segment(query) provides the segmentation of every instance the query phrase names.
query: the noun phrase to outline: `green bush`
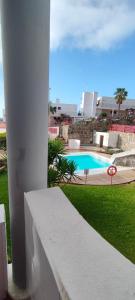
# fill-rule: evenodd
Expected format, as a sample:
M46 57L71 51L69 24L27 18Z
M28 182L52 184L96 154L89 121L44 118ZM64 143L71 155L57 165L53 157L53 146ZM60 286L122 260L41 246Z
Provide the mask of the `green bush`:
M55 140L49 140L48 145L48 165L52 165L54 161L54 159L58 158L59 153L60 154L64 154L65 152L65 150L63 142L57 139Z
M49 187L60 184L60 182L71 182L71 180L76 178L78 176L75 174L76 168L76 164L75 166L74 162L70 162L65 158L62 156L61 155L65 153L65 150L63 142L57 139L58 140L49 141L48 144L48 185Z
M6 133L0 133L0 149L6 149Z
M55 184L59 184L60 180L59 173L55 168L51 167L49 167L48 170L48 186L51 187L57 185Z
M7 170L7 155L6 151L2 151L0 154L0 173L1 173L6 170Z

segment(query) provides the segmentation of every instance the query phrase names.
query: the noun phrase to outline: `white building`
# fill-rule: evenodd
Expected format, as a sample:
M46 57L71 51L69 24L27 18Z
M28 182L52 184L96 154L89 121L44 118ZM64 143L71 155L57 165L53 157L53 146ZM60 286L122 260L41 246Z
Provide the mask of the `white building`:
M54 113L54 116L60 116L61 114L65 114L71 116L69 117L73 117L77 116L77 104L73 104L61 103L59 99L58 100L57 98L55 103L51 103L52 106L55 107L56 111L56 113Z
M97 92L83 92L82 97L82 102L80 108L81 112L84 117L95 117L96 113L97 96L98 95Z
M116 133L109 131L111 132L95 132L94 137L94 144L95 144L101 147L105 147L107 148L109 147L113 148L117 148L118 138L118 133Z
M114 97L108 97L106 96L98 97L98 93L96 92L84 92L82 95L82 102L80 106L80 111L81 109L82 116L87 117L94 117L99 115L103 112L105 112L108 114L106 115L114 116L118 114L118 106ZM120 108L121 113L122 113L127 109L135 109L135 99L128 99L124 101Z

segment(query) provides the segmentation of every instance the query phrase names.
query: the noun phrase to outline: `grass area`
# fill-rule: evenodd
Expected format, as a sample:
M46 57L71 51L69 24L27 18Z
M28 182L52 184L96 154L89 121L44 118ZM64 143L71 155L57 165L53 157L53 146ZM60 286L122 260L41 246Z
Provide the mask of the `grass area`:
M135 263L135 184L128 184L130 185L116 186L103 186L97 187L87 186L65 185L61 187L63 191L83 217L86 219L89 224L93 227L107 240L122 253L134 263ZM11 251L9 223L8 193L7 175L8 174L4 173L0 175L0 204L4 202L6 213L7 227L8 249L8 253L10 257Z
M86 219L86 221L108 241L124 255L134 263L135 263L135 184L127 184L129 185L113 186L99 186L101 187L93 186L86 186L66 185L62 187L63 191L82 216Z
M0 204L4 204L5 208L6 218L7 236L7 247L9 259L11 256L11 250L10 233L10 229L9 218L9 214L8 197L8 190L7 173L5 172L1 174L0 175Z

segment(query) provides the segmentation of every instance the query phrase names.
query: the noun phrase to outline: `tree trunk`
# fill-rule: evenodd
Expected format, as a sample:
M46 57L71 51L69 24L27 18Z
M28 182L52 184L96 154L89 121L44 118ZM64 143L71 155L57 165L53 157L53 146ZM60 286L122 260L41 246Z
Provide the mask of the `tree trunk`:
M119 102L118 104L118 118L120 115L120 108L121 104Z

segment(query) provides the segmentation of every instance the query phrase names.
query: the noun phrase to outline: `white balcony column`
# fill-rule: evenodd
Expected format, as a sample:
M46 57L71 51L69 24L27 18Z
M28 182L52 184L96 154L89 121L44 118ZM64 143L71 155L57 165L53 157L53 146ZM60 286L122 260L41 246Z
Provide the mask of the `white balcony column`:
M47 186L47 166L48 132L48 92L49 88L48 79L49 51L49 35L50 13L50 0L2 0L2 9L1 13L2 21L2 36L3 50L5 95L8 139L8 163L9 185L10 211L13 261L13 275L14 281L18 287L25 288L26 284L25 238L24 215L24 192L40 189Z

